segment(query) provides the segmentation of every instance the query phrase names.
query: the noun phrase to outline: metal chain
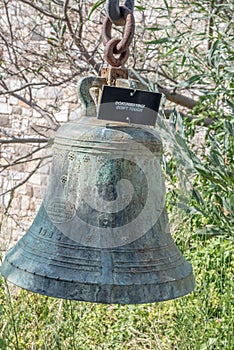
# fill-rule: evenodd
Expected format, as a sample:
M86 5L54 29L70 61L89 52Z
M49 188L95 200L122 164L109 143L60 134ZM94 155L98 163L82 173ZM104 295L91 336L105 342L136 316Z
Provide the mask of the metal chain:
M119 5L119 0L106 0L106 4L105 8L108 16L111 22L118 26L124 26L125 22L124 16L123 15L120 10L121 7ZM134 8L134 0L125 0L124 4L123 6L133 12Z
M129 56L129 47L132 41L134 35L135 27L135 20L133 15L133 11L128 8L124 6L120 6L119 11L124 22L124 31L122 39L116 38L112 38L111 35L112 23L108 16L105 17L102 30L102 40L105 47L104 52L104 56L107 62L113 67L119 67L123 65L127 60ZM117 59L113 54L118 54L120 55Z

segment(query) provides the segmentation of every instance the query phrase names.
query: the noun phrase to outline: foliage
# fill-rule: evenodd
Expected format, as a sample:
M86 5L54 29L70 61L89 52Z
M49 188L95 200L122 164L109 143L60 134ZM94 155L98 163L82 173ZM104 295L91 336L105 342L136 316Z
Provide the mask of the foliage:
M196 96L203 96L203 100L215 114L215 118L222 114L223 110L232 100L234 94L233 85L233 54L234 50L233 41L234 36L233 29L233 1L226 1L224 4L218 0L197 2L193 1L189 2L181 0L175 3L164 0L164 6L153 7L155 11L158 14L155 25L145 29L151 33L150 40L146 41L147 45L147 50L154 53L154 61L159 72L159 77L161 82L167 82L167 86L171 86L177 90L187 90Z
M234 147L234 120L232 116L221 121L217 121L205 130L203 129L204 140L200 145L194 144L191 136L191 132L185 130L185 126L178 112L171 115L169 126L161 117L158 122L161 134L165 140L168 146L164 158L164 164L168 179L171 185L168 196L169 206L169 210L171 205L184 209L187 215L187 220L191 220L194 225L195 233L203 235L207 234L212 235L221 235L233 240L234 214L234 165L233 161ZM198 137L195 136L195 143Z
M175 4L164 0L164 7L155 8L159 14L157 25L146 28L151 34L151 38L147 43L147 50L155 53L159 75L157 82L171 85L176 92L186 91L193 95L198 97L198 101L184 117L183 111L175 109L170 113L169 122L165 120L163 110L158 122L158 126L160 133L165 141L164 167L170 183L171 190L168 195L169 209L175 212L171 205L182 208L186 211L188 220L193 222L195 234L221 235L233 240L234 208L234 164L233 160L234 148L234 109L233 100L234 94L233 71L233 18L232 14L233 4L228 1L224 4L218 0L197 2L180 1ZM203 140L197 144L197 133L199 129L203 134ZM155 89L151 84L150 88ZM203 124L207 128L202 128Z

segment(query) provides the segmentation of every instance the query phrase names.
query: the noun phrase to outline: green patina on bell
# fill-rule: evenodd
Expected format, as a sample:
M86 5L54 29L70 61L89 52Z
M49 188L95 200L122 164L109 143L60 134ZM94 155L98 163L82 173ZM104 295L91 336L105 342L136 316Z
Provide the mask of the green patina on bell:
M34 292L60 298L92 302L130 304L163 301L180 297L189 293L194 289L195 284L191 266L184 258L171 237L165 205L165 187L160 164L162 152L162 143L158 134L151 128L112 122L108 124L101 120L96 119L96 108L90 93L90 88L101 88L104 78L89 77L82 80L79 85L79 94L84 110L76 121L66 123L58 129L54 139L53 158L48 186L40 209L30 229L7 254L1 268L2 275L16 285ZM124 82L119 79L119 85L128 84L128 80Z

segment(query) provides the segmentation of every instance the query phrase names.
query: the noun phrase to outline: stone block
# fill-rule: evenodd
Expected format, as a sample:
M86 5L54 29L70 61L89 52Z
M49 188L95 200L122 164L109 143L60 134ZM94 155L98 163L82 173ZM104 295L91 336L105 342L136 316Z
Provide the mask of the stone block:
M41 114L34 109L32 109L32 117L36 119L37 118L41 117Z
M16 98L12 96L11 95L8 99L8 103L11 105L18 105L19 104L19 100Z
M26 185L26 194L31 198L33 195L33 189L31 185L27 184Z
M63 89L63 100L69 100L70 103L72 103L76 104L78 100L78 97L76 87L72 86L68 86Z
M0 96L0 103L7 103L7 99L6 96Z
M32 200L31 199L29 208L32 213L35 213L36 209L35 202L36 201Z
M15 79L11 79L9 82L9 90L13 90L17 89L21 87L21 82L19 80Z
M24 195L28 194L26 192L26 184L23 184L23 185L19 187L17 193Z
M2 205L6 208L7 207L9 202L11 199L11 193L6 193L2 198Z
M49 100L62 99L63 97L63 93L61 88L55 87L45 87L47 88L36 89L38 90L34 89L35 95L36 93L36 97L39 101L40 99Z
M21 128L21 124L19 120L18 119L14 119L13 117L12 123L12 127L13 131L15 128L18 132L18 134Z
M17 154L21 156L22 155L26 155L30 150L29 145L24 144L21 144L17 145L16 155Z
M19 181L23 180L24 174L20 172L15 171L13 175L13 180L15 181Z
M18 115L22 115L22 108L18 106L13 106L12 109L12 114Z
M23 210L24 212L28 210L29 210L30 202L29 203L29 198L26 196L22 196L21 205L22 212Z
M29 121L28 119L24 118L23 117L21 125L21 129L22 131L26 131L28 129Z
M44 35L43 33L39 33L35 31L34 30L31 36L31 40L34 41L40 41L45 40Z
M4 103L0 103L0 114L10 114L12 110L11 106L7 105L9 104Z
M32 196L34 200L37 199L42 199L44 194L44 191L42 190L42 186L33 186L33 194ZM44 187L43 188L44 190Z
M24 171L25 165L23 164L16 164L15 166L14 164L14 169L15 171L23 173Z
M22 114L23 116L28 118L28 120L30 116L31 118L33 114L33 110L30 106L29 108L23 108L22 110Z
M0 126L5 127L10 126L9 123L10 125L9 119L9 115L5 114L0 114Z
M49 178L49 175L41 175L41 186L43 187L47 187Z
M40 174L34 174L30 177L29 182L30 184L35 185L39 185L37 186L41 185L41 183L42 179Z
M61 111L55 114L56 120L59 122L64 122L68 121L69 115L69 110L67 109L63 110L61 110Z

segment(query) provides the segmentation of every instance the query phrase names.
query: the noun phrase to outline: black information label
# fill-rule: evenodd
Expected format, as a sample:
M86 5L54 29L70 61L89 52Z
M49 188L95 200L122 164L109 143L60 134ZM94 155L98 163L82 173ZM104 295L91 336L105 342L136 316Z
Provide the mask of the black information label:
M161 98L161 94L157 93L139 90L129 89L116 87L104 86L103 89L98 114L98 119L113 121L132 123L134 124L155 125L160 102Z

